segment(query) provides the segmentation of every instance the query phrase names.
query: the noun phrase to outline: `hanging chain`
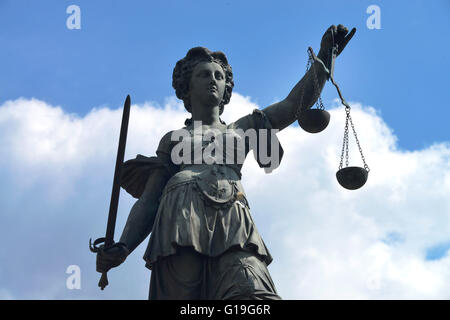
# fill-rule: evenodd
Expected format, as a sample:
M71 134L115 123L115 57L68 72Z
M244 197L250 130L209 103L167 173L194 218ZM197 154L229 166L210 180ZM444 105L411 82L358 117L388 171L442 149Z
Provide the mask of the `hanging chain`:
M297 108L296 115L296 119L299 119L302 107L303 99L303 92L304 94L303 88L300 93L300 98L299 107Z
M308 49L308 59L306 67L306 70L305 75L310 69L312 65L313 70L314 80L314 94L318 91L319 85L315 68L314 64L314 60L310 51ZM296 114L296 118L298 119L302 110L303 94L304 92L303 87L300 93L300 100L299 107L297 110ZM324 108L322 100L319 91L319 96L317 102L316 100L316 105L318 109L324 110Z
M365 161L365 158L362 151L356 132L350 113L350 107L346 106L345 110L346 112L346 119L344 133L343 144L341 153L341 157L339 166L339 170L343 168L343 165L344 151L346 160L345 163L346 167L348 167L349 160L349 156L348 152L349 148L349 134L348 136L349 130L349 123L350 123L352 130L354 136L361 156L364 165L364 169L368 172L370 172L370 170L368 166Z
M330 68L330 79L332 83L336 88L342 103L345 107L346 115L346 120L341 155L339 167L339 170L343 168L344 156L345 153L345 164L348 168L349 160L349 122L350 124L364 165L364 169L368 172L371 171L366 163L356 132L353 122L350 115L350 111L351 109L349 105L345 100L342 95L339 87L335 81L334 82L333 68L335 56L337 55L337 45L333 47L331 52L332 56L332 64ZM306 67L306 74L312 66L313 71L314 84L314 94L319 90L319 96L316 102L317 109L324 110L323 103L320 94L318 81L314 63L314 59L312 55L311 48L308 52L308 59ZM296 113L296 118L298 119L301 112L303 100L303 95L304 91L302 87L300 94L300 100L299 107ZM334 44L334 38L333 41Z
M315 67L313 60L312 54L308 49L308 54L309 58L308 61L308 65L311 64L312 66L314 77L314 94L317 92L319 92L319 96L316 102L317 109L324 110L324 108L320 93L319 85L316 72Z
M368 166L365 161L365 158L363 154L362 149L359 142L355 129L355 128L350 115L350 110L348 110L348 118L350 122L355 139L361 156L364 165L364 169L366 169L368 173L370 170Z
M309 55L306 67L306 72L305 72L306 74L309 70L311 66L312 62L312 58L308 50L308 57Z
M342 95L342 94L338 85L334 80L334 62L337 55L338 50L338 46L333 45L331 50L331 54L332 58L331 57L330 76L330 80L336 88L342 104L345 106L346 115L346 119L341 157L340 161L339 170L343 168L343 164L344 150L345 152L346 161L345 163L347 168L349 161L349 156L348 152L349 148L348 126L350 122L350 124L364 165L364 169L368 172L371 171L365 161L365 158L363 154L362 149L359 142L354 125L351 118L350 113L351 108L349 104L345 100ZM334 45L334 35L332 31L333 41Z
M348 141L349 143L348 136L348 126L350 114L348 110L347 115L345 125L343 141L341 155L340 159L339 170L343 168L343 164L344 154L345 152L346 160L346 168L348 165ZM346 110L347 112L347 107Z

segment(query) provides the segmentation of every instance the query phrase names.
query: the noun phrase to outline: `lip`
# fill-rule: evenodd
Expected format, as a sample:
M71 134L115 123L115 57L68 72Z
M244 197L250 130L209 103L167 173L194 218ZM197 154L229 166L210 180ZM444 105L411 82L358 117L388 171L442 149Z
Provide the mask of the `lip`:
M211 87L210 88L209 86L208 91L213 92L218 92L218 88L214 86Z

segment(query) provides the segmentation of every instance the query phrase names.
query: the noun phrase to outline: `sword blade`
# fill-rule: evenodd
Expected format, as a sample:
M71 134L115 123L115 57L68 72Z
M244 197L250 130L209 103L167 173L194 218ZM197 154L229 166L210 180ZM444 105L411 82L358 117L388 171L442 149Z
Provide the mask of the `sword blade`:
M112 245L114 242L114 236L117 213L119 199L120 189L120 185L121 171L124 160L124 157L126 142L130 110L130 96L128 95L125 101L124 106L121 125L117 156L116 160L113 184L110 205L107 226L105 240L105 248Z

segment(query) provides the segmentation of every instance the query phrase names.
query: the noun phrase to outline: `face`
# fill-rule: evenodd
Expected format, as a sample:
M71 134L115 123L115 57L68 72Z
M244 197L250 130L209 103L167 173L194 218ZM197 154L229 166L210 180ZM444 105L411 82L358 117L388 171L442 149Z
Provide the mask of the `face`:
M218 106L221 101L222 101L225 90L225 74L221 66L214 62L201 62L196 65L193 71L189 85L189 94L191 105L200 104L210 106Z

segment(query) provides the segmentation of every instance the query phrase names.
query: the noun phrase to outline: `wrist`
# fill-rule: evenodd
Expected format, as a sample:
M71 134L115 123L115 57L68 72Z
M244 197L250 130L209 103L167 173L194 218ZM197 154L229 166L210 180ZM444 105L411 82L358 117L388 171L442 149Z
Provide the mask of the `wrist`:
M317 77L321 78L326 77L323 79L327 80L329 79L330 71L329 66L328 68L327 62L326 55L324 59L324 55L323 50L321 50L318 55L315 55L311 50L310 55L310 59L312 59L313 63L314 71Z
M126 260L126 259L130 253L130 251L126 244L124 243L118 242L120 243L116 243L117 245L121 247L122 250L121 255L122 262Z
M126 242L122 241L115 243L115 245L121 247L122 250L125 255L127 256L129 255L131 251L129 247Z
M330 54L330 50L324 50L322 47L319 51L318 55L317 53L317 58L318 58L324 63L325 67L329 69L330 67L330 63L331 59Z

